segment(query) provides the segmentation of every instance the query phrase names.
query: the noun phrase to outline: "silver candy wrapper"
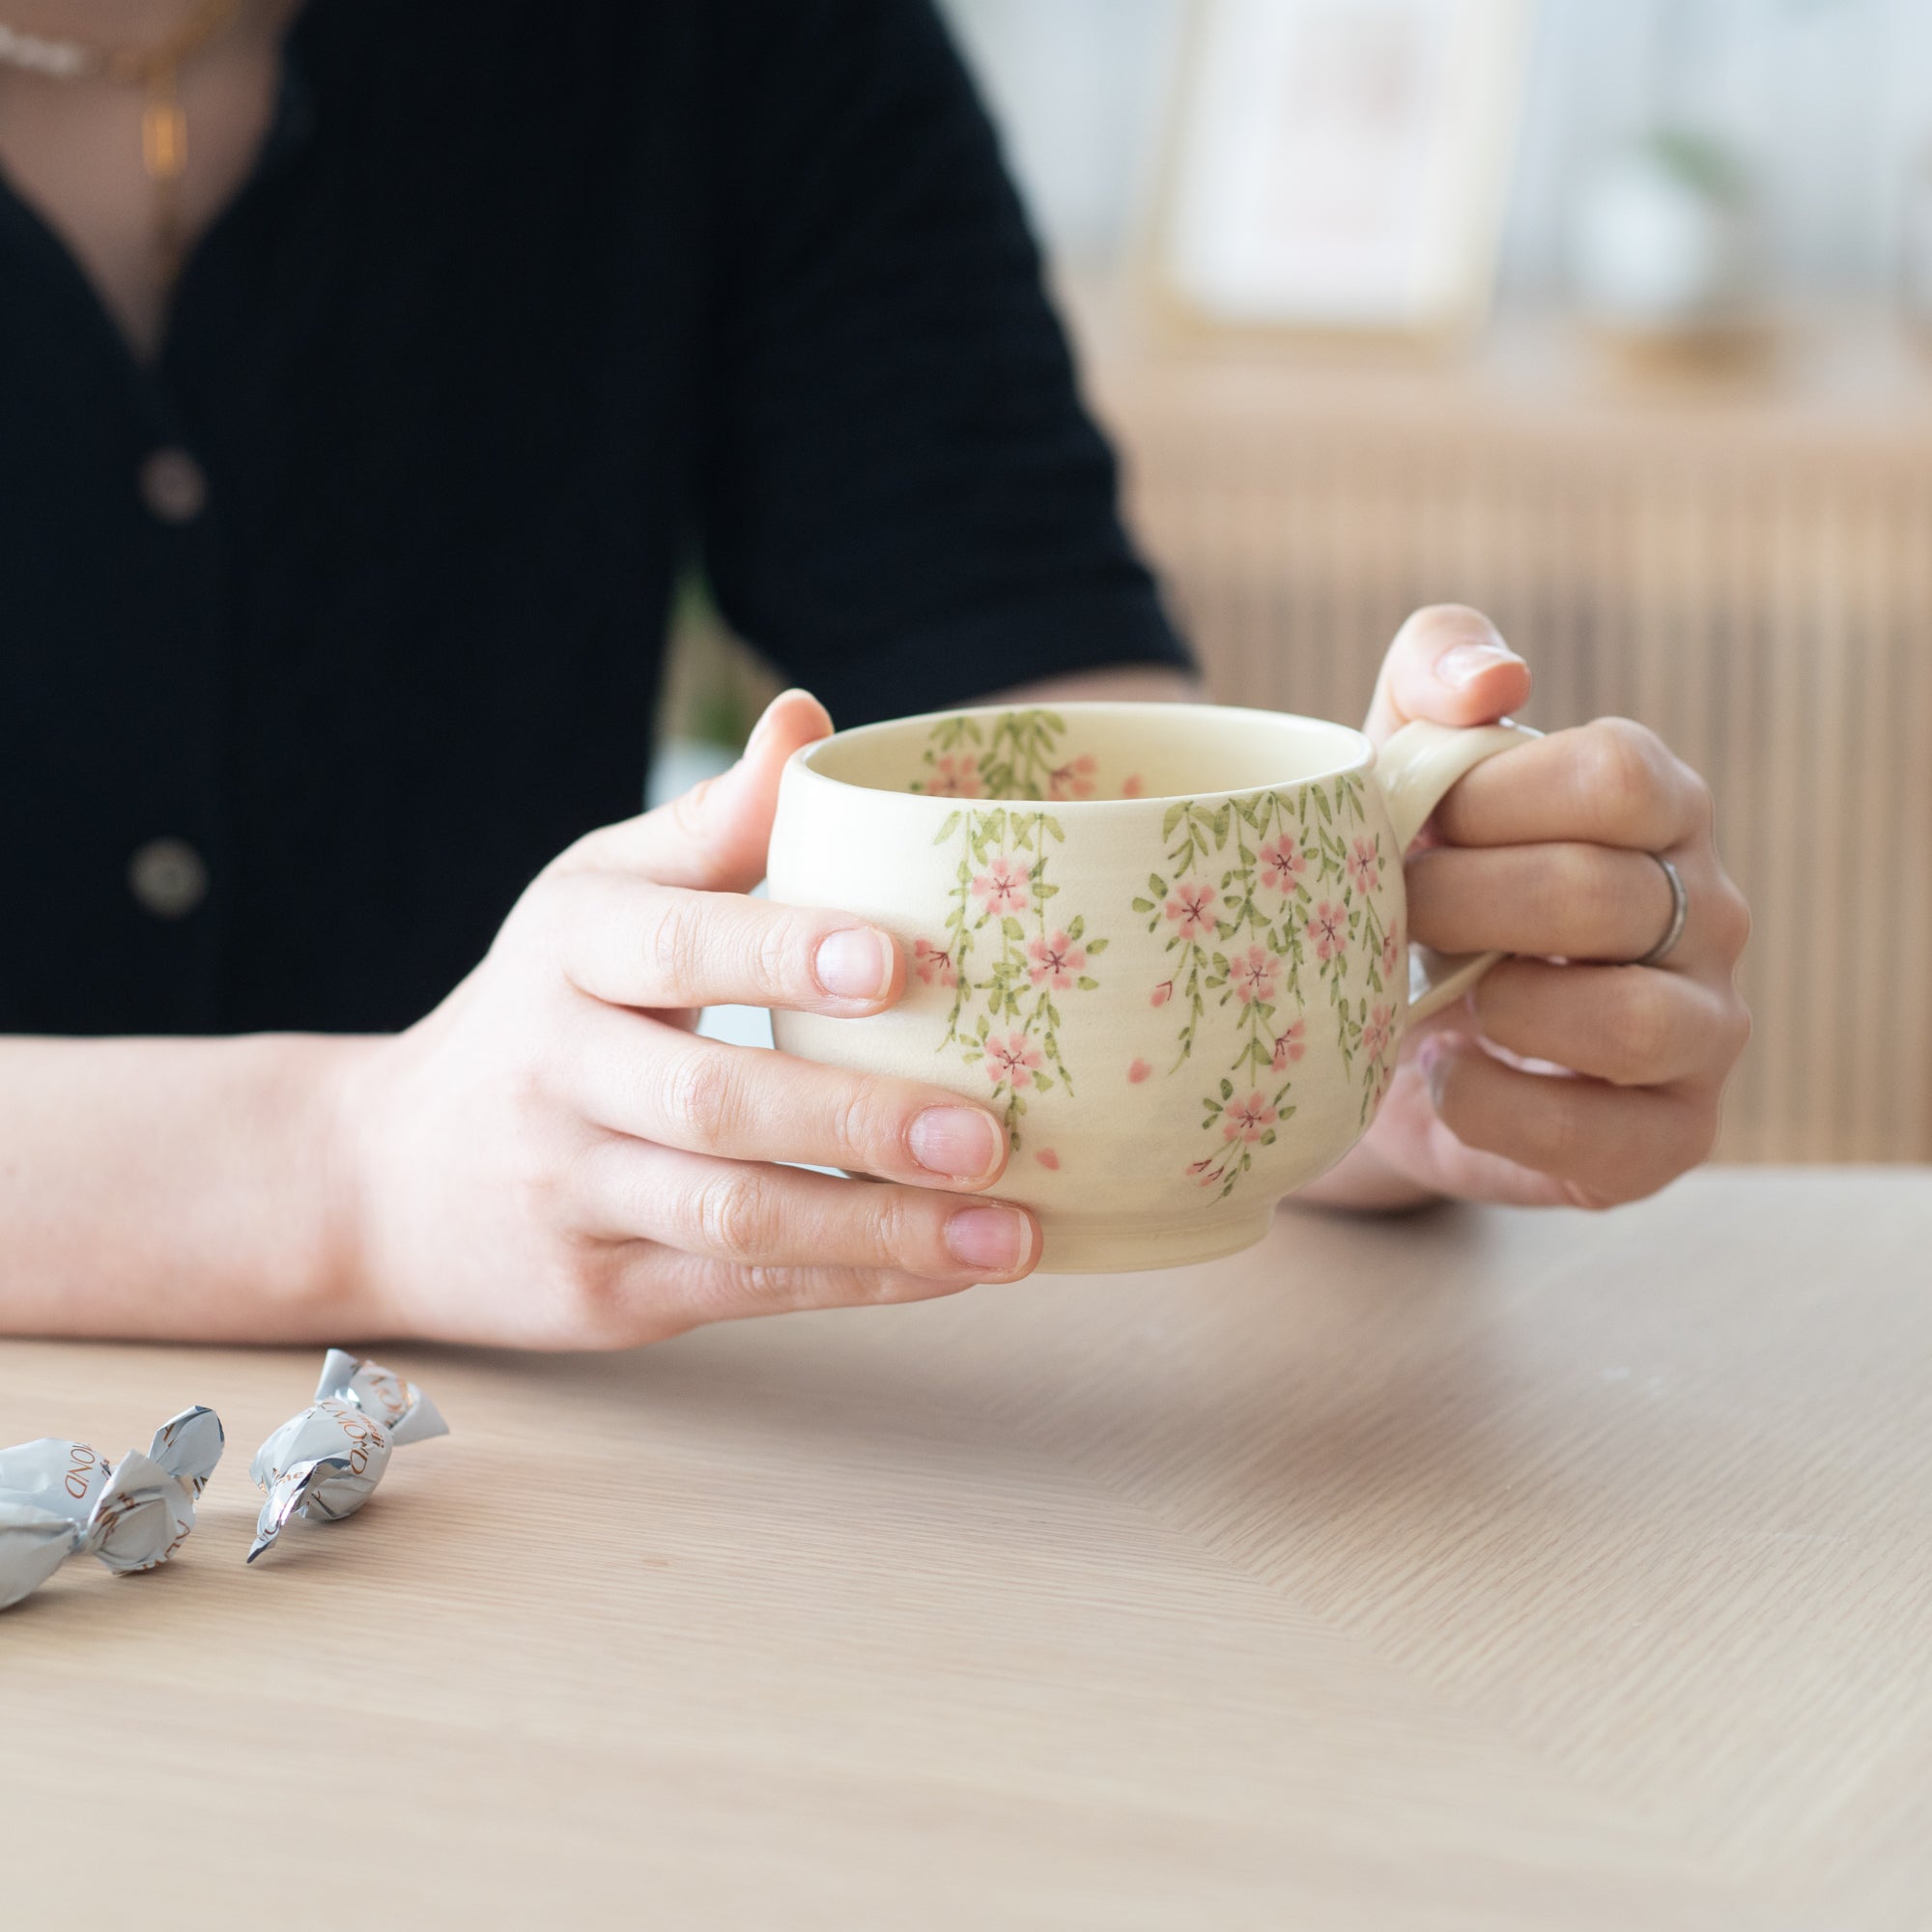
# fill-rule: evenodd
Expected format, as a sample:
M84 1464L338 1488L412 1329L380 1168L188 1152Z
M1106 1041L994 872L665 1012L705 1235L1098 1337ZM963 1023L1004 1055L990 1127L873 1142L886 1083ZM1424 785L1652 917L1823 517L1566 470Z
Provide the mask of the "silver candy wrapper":
M195 1525L195 1503L222 1454L225 1438L215 1412L200 1406L176 1415L157 1431L146 1454L133 1450L113 1465L87 1444L45 1437L0 1451L0 1608L15 1603L43 1582L71 1555L85 1550L115 1572L150 1570L173 1556Z
M327 1356L313 1404L275 1431L259 1448L250 1466L253 1480L268 1492L247 1560L251 1563L275 1541L293 1514L314 1520L337 1520L361 1508L380 1481L392 1449L449 1433L446 1422L416 1386L376 1364L332 1349Z

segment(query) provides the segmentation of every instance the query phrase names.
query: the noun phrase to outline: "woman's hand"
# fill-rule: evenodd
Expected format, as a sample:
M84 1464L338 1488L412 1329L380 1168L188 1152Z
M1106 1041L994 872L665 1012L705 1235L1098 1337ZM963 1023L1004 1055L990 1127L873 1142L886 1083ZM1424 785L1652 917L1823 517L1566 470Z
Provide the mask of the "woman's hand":
M793 1309L924 1298L1026 1274L1039 1253L1038 1228L1023 1208L972 1198L1000 1179L1008 1149L996 1116L940 1088L858 1074L696 1037L690 1025L704 1004L741 1002L858 1017L889 1008L904 991L905 961L889 936L845 915L781 907L745 895L762 875L781 769L789 753L831 729L822 706L796 691L774 701L736 768L654 812L590 835L557 860L526 892L482 964L425 1020L398 1038L371 1041L344 1084L339 1143L348 1151L353 1296L375 1326L465 1341L559 1348L626 1347L712 1321ZM787 1161L844 1168L877 1178L869 1183L777 1165Z
M1750 1020L1732 980L1750 926L1747 905L1716 856L1709 787L1644 726L1609 718L1551 735L1485 762L1452 789L1433 822L1436 840L1406 865L1412 937L1448 952L1511 952L1461 1004L1417 1032L1372 1132L1344 1168L1306 1197L1341 1205L1394 1205L1435 1193L1514 1203L1608 1207L1652 1193L1707 1157L1717 1133L1721 1089L1748 1037ZM1403 627L1385 661L1367 726L1378 743L1414 718L1462 725L1498 719L1526 700L1530 674L1482 615L1457 606L1421 611ZM1673 893L1653 852L1671 859L1688 892L1689 921L1677 945L1657 967L1634 966L1666 933Z

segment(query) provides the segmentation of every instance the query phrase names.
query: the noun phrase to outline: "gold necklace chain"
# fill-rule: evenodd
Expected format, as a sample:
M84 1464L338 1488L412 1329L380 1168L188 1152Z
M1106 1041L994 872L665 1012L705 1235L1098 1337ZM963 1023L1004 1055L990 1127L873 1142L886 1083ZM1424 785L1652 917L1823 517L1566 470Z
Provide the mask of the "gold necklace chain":
M144 169L154 185L156 272L163 291L172 286L184 254L181 182L186 166L186 120L179 99L178 76L183 64L220 33L239 13L243 0L202 0L177 31L155 45L108 48L86 41L48 37L17 30L0 21L0 64L61 80L101 79L143 89L142 152Z

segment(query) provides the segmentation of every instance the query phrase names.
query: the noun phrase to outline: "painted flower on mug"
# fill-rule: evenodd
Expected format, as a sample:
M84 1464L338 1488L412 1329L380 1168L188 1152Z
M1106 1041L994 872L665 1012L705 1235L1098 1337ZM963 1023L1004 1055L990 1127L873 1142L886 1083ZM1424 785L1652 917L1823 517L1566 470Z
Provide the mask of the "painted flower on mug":
M1362 1052L1373 1060L1378 1060L1387 1050L1392 1041L1394 1012L1391 1004L1376 1004L1363 1027L1361 1045Z
M935 758L931 775L924 782L929 795L974 799L983 795L980 781L973 758L963 753L958 755L939 755Z
M956 987L957 976L949 951L921 936L915 939L913 949L913 969L923 984Z
M996 1089L1005 1083L1016 1092L1032 1084L1034 1071L1042 1065L1042 1052L1023 1031L1015 1029L1003 1037L998 1034L991 1035L984 1043L986 1075Z
M1229 965L1229 982L1241 1004L1272 1002L1276 996L1281 962L1259 945L1249 947L1245 956L1237 955Z
M1308 866L1308 859L1292 833L1284 832L1278 839L1262 844L1259 853L1263 882L1269 888L1286 895L1292 895Z
M1049 798L1056 801L1090 798L1094 795L1097 761L1092 754L1082 754L1049 772Z
M1265 1129L1277 1122L1277 1113L1262 1093L1256 1091L1244 1100L1230 1102L1226 1110L1223 1128L1223 1140L1255 1143L1261 1140Z
M1306 1021L1297 1018L1282 1033L1273 1037L1271 1066L1273 1071L1283 1073L1292 1063L1301 1061L1306 1051Z
M1307 917L1307 932L1320 959L1324 962L1346 953L1347 913L1344 905L1325 899L1319 902Z
M1385 983L1393 981L1402 953L1402 942L1399 927L1392 924L1384 936L1380 958L1380 971Z
M1026 909L1030 901L1026 890L1029 875L1027 867L1013 858L1003 856L992 860L987 871L975 877L972 882L972 890L982 901L988 913L998 915L1017 913Z
M1170 979L1159 983L1153 990L1150 997L1150 1005L1155 1008L1165 1006L1174 995L1175 981Z
M1349 874L1357 891L1365 895L1379 887L1382 862L1378 844L1365 838L1356 837L1347 864Z
M1055 989L1065 990L1073 987L1075 976L1086 966L1086 952L1074 944L1065 930L1056 932L1049 938L1037 939L1029 944L1026 952L1035 963L1028 968L1030 981L1037 986L1047 980Z
M1167 918L1176 924L1178 935L1184 940L1195 940L1215 932L1215 921L1209 910L1218 894L1213 886L1191 880L1182 880L1176 885L1173 895L1166 900L1164 911Z

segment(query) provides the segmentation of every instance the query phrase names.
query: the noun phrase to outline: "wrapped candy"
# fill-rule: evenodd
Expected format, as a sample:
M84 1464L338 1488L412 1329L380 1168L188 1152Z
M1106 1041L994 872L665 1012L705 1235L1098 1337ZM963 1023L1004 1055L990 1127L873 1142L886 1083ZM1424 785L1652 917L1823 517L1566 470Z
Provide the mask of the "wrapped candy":
M44 1582L69 1556L85 1549L112 1571L128 1573L151 1569L172 1557L194 1526L196 1502L222 1454L225 1436L213 1410L195 1406L160 1426L146 1454L133 1450L113 1465L87 1444L45 1437L0 1451L0 1608L15 1603Z
M312 1520L338 1520L363 1506L381 1479L393 1448L449 1433L447 1424L418 1387L379 1365L331 1349L326 1359L314 1403L270 1435L254 1456L250 1475L267 1493L247 1560L251 1563L273 1543L294 1514Z

